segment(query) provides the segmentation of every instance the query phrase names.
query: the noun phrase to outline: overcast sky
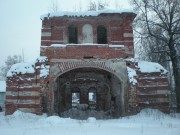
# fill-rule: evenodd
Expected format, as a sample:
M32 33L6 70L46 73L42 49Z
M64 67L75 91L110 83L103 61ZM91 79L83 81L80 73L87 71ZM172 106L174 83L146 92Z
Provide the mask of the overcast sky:
M0 55L0 66L2 66L7 56L17 54L22 55L22 51L24 52L25 56L25 61L29 61L34 59L39 56L40 47L41 25L40 15L47 13L49 9L49 6L51 2L51 0L0 0ZM63 11L67 10L69 11L78 10L81 6L83 11L84 10L85 10L89 1L90 0L57 0L59 7L59 9ZM114 8L115 10L115 3L118 2L119 8L123 8L127 9L131 7L128 3L128 0L106 0L107 2L109 1L109 8Z

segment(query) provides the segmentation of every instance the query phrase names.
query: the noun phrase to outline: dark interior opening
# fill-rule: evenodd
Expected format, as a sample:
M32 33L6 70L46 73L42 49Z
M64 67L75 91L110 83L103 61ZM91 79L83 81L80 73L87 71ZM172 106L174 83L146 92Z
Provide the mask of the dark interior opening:
M97 43L100 44L107 44L107 31L105 27L106 26L103 26L101 25L97 27Z
M71 43L77 44L78 43L78 39L77 30L78 32L77 27L73 26L69 26L68 29L69 39L68 39L70 44Z

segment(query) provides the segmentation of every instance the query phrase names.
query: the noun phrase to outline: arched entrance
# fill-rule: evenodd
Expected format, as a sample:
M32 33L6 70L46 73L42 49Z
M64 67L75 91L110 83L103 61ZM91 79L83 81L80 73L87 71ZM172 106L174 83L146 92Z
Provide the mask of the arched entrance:
M121 81L113 74L107 71L101 69L84 67L85 68L79 68L71 70L61 75L56 79L55 84L56 86L54 90L54 113L61 115L64 112L75 108L76 110L85 111L89 110L102 111L107 113L107 115L115 116L119 116L121 113L121 101L123 96L121 95L122 91L121 86Z

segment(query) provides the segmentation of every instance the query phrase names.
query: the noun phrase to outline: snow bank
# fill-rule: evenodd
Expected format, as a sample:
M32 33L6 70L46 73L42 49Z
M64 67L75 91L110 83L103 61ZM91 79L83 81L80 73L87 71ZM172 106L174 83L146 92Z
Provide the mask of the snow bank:
M12 77L14 75L18 74L33 73L35 72L35 64L33 63L19 63L12 65L10 69L7 74L7 77Z
M167 72L167 70L163 68L160 64L152 62L142 61L138 61L138 67L141 72L144 73L159 72L163 73L164 74L168 73Z
M132 116L123 117L118 119L102 120L96 120L95 118L91 117L86 120L76 120L68 118L62 118L57 116L53 116L47 117L47 115L43 115L39 116L34 114L28 113L24 113L17 110L13 115L5 116L4 113L0 113L0 134L3 135L50 135L48 134L55 135L61 134L66 135L102 135L108 135L113 133L113 135L117 135L121 134L126 135L158 135L162 134L169 135L179 135L180 123L180 117L172 117L157 110L153 109L144 109L139 114ZM179 116L180 114L176 114L174 115Z
M0 81L0 92L6 92L6 81Z
M91 11L77 12L61 11L58 12L45 14L40 16L40 18L43 20L46 16L48 19L48 17L52 18L53 17L58 17L65 16L72 17L76 16L77 17L92 16L98 16L98 15L106 13L106 14L119 13L119 14L124 13L136 13L132 10L128 9L120 10L104 9L105 10Z

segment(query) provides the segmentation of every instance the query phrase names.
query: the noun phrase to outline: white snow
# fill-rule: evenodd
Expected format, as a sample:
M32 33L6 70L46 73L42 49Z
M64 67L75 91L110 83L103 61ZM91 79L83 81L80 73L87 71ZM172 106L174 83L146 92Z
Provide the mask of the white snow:
M97 16L104 13L110 14L115 13L120 13L118 14L125 13L135 13L135 11L128 9L119 10L107 9L103 9L105 10L91 11L78 12L62 11L51 13L45 14L40 17L42 20L46 17L48 18L65 16L72 17L77 16L77 17L92 16Z
M34 67L35 67L34 63L30 63L32 62L28 63L19 63L12 65L10 69L7 74L7 77L12 77L13 75L20 74L30 73L34 73L35 71Z
M87 43L83 43L81 44L51 44L50 47L59 47L63 48L69 46L101 46L114 47L122 48L125 46L123 45L113 45L105 44L101 44ZM42 47L44 47L43 45Z
M128 68L127 66L128 76L130 83L133 83L131 84L136 85L137 84L137 80L135 78L137 75L135 70L129 67Z
M135 58L128 58L124 60L127 60L125 61L133 62L137 62L139 61Z
M164 68L158 63L145 61L141 61L137 59L133 58L129 58L124 60L132 62L137 62L138 66L136 67L140 69L139 70L143 73L149 73L156 72L160 72L164 74L168 73L166 72L168 71Z
M67 44L51 44L51 47L62 47L63 48L67 46Z
M49 70L50 66L49 65L45 66L47 65L41 65L40 76L41 77L47 77L49 74Z
M0 81L0 92L6 92L6 81Z
M36 61L39 62L46 62L48 60L46 56L41 56L37 58Z
M147 109L146 110L142 110L139 114L132 116L123 117L118 119L104 120L96 120L95 118L91 117L86 120L75 120L68 118L62 118L57 116L53 116L47 117L46 115L38 116L34 114L17 111L12 115L4 116L4 112L0 114L0 134L3 135L61 135L59 134L68 135L111 135L109 134L118 135L162 135L160 134L167 135L179 135L180 133L179 128L180 130L180 114L174 114L174 117L164 114L157 110Z
M140 61L138 63L138 67L141 72L144 73L159 72L161 72L165 74L167 73L167 70L163 68L160 64L154 62Z
M109 45L109 47L114 47L123 48L125 46L123 45Z

